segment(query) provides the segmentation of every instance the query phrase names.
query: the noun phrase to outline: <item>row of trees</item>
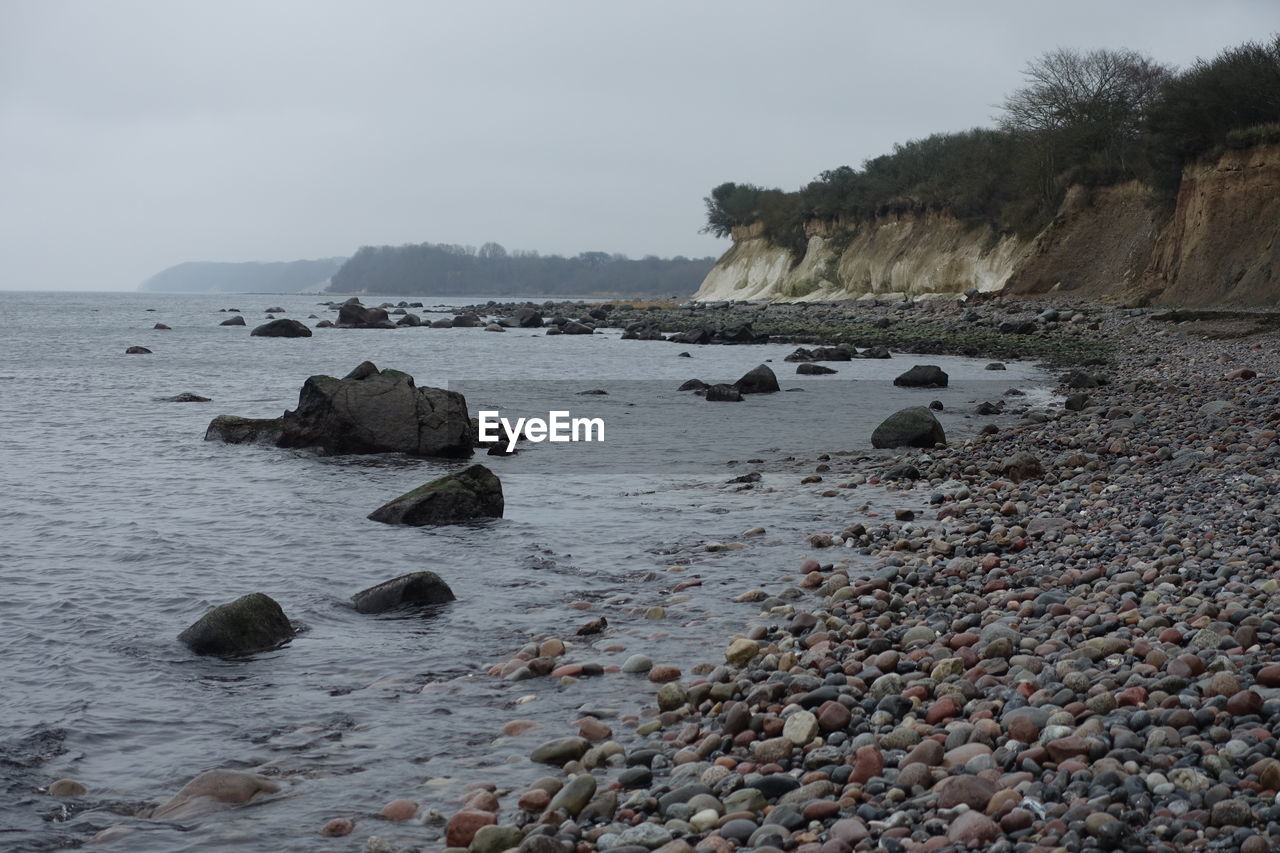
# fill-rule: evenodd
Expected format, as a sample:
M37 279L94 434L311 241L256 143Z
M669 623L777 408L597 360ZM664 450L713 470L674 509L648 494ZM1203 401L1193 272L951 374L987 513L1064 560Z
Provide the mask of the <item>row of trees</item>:
M635 261L624 255L588 251L573 257L542 255L535 251L507 251L502 245L491 242L479 247L427 243L400 246L362 247L332 276L332 292L363 292L400 295L529 296L656 295L687 295L695 292L715 261L711 257L690 259L679 255L667 260L650 255Z
M1180 72L1131 50L1052 51L1026 65L1025 84L1004 99L997 127L939 134L895 146L891 153L867 160L859 170L846 166L824 172L796 193L731 182L717 186L707 198L707 232L726 237L733 227L758 223L773 241L800 249L807 220L851 222L908 210L945 210L964 220L989 223L1004 232L1036 231L1051 218L1070 184L1105 185L1136 179L1150 184L1167 203L1175 194L1185 164L1220 154L1225 148L1280 141L1280 36L1267 41L1236 46Z

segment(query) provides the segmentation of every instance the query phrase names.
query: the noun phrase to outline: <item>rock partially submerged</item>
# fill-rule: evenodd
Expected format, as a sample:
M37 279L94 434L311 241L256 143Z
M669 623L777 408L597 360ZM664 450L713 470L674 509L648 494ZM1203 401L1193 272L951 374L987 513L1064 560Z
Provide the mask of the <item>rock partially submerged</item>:
M875 428L872 435L872 445L876 448L921 447L931 448L936 444L945 444L946 440L943 428L931 411L923 406L905 408L891 415Z
M201 773L181 789L168 801L155 809L149 817L154 820L171 820L191 817L231 805L241 805L279 791L280 785L266 776L236 770L218 769Z
M246 324L244 317L239 315L223 320L219 325L222 326L245 326Z
M152 351L148 348L141 346L129 346L124 353L128 354L152 354Z
M260 419L247 418L231 415L219 415L212 420L207 429L204 437L206 441L220 441L233 444L267 443L274 444L279 440L282 432L282 418Z
M488 518L503 517L504 501L500 480L486 466L475 464L436 479L387 503L369 515L369 519L389 524L400 524L418 526L452 524Z
M293 638L295 630L278 603L263 593L253 593L212 609L180 634L178 639L198 654L227 656L250 654L275 648Z
M364 590L352 596L353 607L360 613L379 613L407 607L446 603L457 599L452 590L436 573L428 571L418 571L395 578Z
M717 384L705 388L705 398L708 401L719 402L739 402L744 400L742 394L736 386L725 384Z
M250 336L263 337L283 337L288 338L311 337L313 333L311 329L299 321L287 318L282 318L268 322L253 329Z
M390 319L386 310L381 308L366 307L362 305L357 298L353 297L339 307L338 319L335 324L336 328L355 329L393 329L397 326Z
M796 371L797 375L826 375L835 374L839 371L818 364L805 362L798 365Z
M170 397L160 398L160 401L167 402L209 402L210 398L205 397L189 392L184 392Z
M462 394L437 388L418 388L410 375L392 369L380 370L372 362L364 362L343 379L319 375L308 378L300 391L298 406L278 419L259 420L222 415L212 421L204 438L232 443L272 442L281 447L314 447L330 454L356 454L398 452L419 456L466 457L472 453L471 424Z
M948 375L936 365L916 365L896 378L893 385L903 387L912 387L935 388L948 386Z
M758 394L779 392L780 388L775 374L767 365L761 364L741 377L735 384L741 394Z

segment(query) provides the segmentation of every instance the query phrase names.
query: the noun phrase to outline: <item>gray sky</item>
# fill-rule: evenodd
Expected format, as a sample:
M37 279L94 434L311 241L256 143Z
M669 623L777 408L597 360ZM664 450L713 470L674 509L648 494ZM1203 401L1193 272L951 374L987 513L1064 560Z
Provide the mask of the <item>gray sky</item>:
M188 260L282 260L350 254L362 244L498 241L508 247L571 254L587 250L644 254L718 255L728 244L701 234L704 195L726 179L795 189L829 167L855 165L905 139L989 123L1027 60L1052 47L1130 47L1177 66L1280 30L1280 2L1251 2L836 2L721 0L617 2L455 2L272 0L0 0L0 289L127 290L166 266Z

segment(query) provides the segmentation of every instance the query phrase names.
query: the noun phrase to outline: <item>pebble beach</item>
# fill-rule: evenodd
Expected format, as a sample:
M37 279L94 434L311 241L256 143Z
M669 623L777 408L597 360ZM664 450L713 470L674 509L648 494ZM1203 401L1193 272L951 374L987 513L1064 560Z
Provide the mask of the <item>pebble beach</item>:
M654 705L635 717L568 719L529 755L548 772L533 785L512 788L501 778L474 778L453 806L407 799L389 803L381 820L405 819L423 840L406 848L401 831L367 838L363 850L582 851L951 851L982 849L1003 853L1220 850L1259 853L1280 848L1280 656L1280 542L1277 538L1280 395L1275 332L1241 317L1177 322L1154 313L1096 309L1087 337L1110 348L1112 363L1063 374L1072 411L1056 403L973 439L924 450L829 455L799 463L792 489L858 488L891 494L901 510L839 529L815 529L773 577L744 578L738 597L760 610L723 642L724 657L680 668L633 654L614 675L590 660L592 622L561 637L535 637L509 661L493 663L488 676L551 679L569 690L577 678L601 674L653 681ZM321 834L341 838L352 826L339 816ZM510 735L523 730L515 718L494 723Z

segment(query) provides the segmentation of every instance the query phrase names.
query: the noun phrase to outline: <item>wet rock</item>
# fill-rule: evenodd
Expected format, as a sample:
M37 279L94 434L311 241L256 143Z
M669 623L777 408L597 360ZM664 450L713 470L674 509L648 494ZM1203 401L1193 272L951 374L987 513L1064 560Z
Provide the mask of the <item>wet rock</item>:
M131 346L126 349L125 354L153 354L151 350L142 346Z
M802 363L797 366L796 374L801 375L826 375L837 374L837 370L820 365L811 363Z
M363 590L352 597L353 608L362 613L379 613L411 606L419 606L445 603L456 599L452 590L435 572L420 571L407 574Z
M742 393L734 385L718 384L710 386L706 389L705 398L707 401L718 402L738 402L743 401Z
M87 794L87 789L83 784L73 780L67 779L61 779L56 781L49 786L48 792L50 796L59 797L78 797Z
M941 425L927 408L921 406L903 409L889 416L872 433L872 446L878 448L919 447L933 448L936 444L945 444L946 440L945 433Z
M901 387L935 388L948 386L948 375L936 365L915 365L907 371L895 378L893 385Z
M570 761L575 761L581 758L590 747L589 742L582 737L564 737L545 742L533 750L530 758L536 762L560 766Z
M389 524L400 524L418 526L454 524L483 519L503 517L504 499L500 480L490 470L481 465L476 464L433 480L383 505L369 515L369 519Z
M446 826L446 843L451 847L468 847L474 839L477 833L482 827L496 825L497 819L493 813L476 809L464 809L452 815Z
M681 385L677 390L680 391L694 391L705 390L710 387L704 382L698 379L690 379Z
M161 398L161 401L166 402L186 403L189 402L209 402L210 398L205 397L189 392L184 392L173 396L165 398Z
M303 338L311 337L313 333L311 329L299 321L287 318L280 318L255 327L252 331L250 336L263 337Z
M398 799L389 803L382 808L380 814L383 819L395 822L402 822L412 819L417 813L419 806L418 802L408 799Z
M243 316L237 315L220 322L219 326L245 326L246 322Z
M780 388L775 374L767 365L761 364L742 376L734 385L741 394L762 394L779 392Z
M362 306L357 298L353 297L339 307L338 317L334 325L338 328L351 329L394 329L395 325L391 320L386 310L382 308Z
M221 806L240 805L279 791L280 785L268 778L258 774L226 769L218 769L202 773L190 781L168 801L155 809L149 817L154 820L178 820L213 810Z
M253 593L214 608L181 633L178 639L198 654L221 655L225 656L249 654L276 648L294 637L295 631L278 603L263 593Z
M279 440L283 427L282 418L266 419L245 418L229 415L219 415L212 420L206 431L204 440L238 444L260 443L265 444L274 444Z
M418 388L410 375L391 369L378 370L371 362L365 362L343 380L321 375L309 377L300 391L297 409L284 413L279 447L315 447L331 454L400 452L417 456L465 457L472 454L472 430L465 399L460 393L434 388Z

